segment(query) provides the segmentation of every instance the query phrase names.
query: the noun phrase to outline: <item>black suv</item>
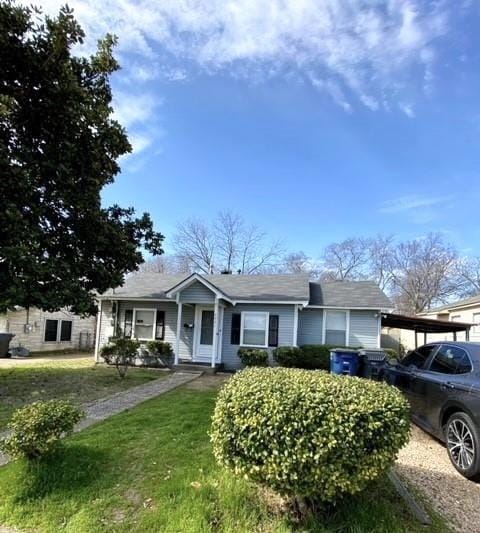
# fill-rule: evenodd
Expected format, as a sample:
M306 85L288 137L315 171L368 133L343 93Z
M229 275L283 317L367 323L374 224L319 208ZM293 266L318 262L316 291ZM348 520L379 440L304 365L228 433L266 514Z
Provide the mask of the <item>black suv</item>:
M385 380L401 389L408 397L411 407L413 422L445 443L451 460L456 469L465 477L470 478L478 477L480 473L480 344L461 342L440 342L427 344L409 353L400 361L387 367L384 376Z

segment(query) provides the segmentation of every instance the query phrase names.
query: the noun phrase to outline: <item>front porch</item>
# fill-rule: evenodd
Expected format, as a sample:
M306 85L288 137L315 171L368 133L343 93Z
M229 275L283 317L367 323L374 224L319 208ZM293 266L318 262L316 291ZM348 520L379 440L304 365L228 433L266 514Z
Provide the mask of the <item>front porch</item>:
M189 363L203 366L208 365L213 368L221 364L223 321L225 305L221 303L216 297L213 304L197 303L183 301L180 297L177 302L177 318L174 350L175 356L174 364L177 365ZM186 329L191 329L191 348L190 355L182 353L181 346L182 335ZM191 317L193 313L193 322L189 322L184 320L185 315L184 311L185 307L189 311L187 316Z

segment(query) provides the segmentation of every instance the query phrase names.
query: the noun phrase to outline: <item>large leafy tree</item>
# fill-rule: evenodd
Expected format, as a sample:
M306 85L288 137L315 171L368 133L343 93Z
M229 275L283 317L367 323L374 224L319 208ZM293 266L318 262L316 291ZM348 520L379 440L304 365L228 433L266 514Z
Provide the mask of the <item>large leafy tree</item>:
M68 7L62 8L56 18L44 17L37 9L20 6L9 0L0 0L0 312L16 305L37 306L45 310L54 310L67 306L80 313L95 312L94 294L121 284L126 273L137 269L143 261L142 249L155 255L161 253L163 236L155 231L148 213L136 218L133 208L102 207L100 195L103 187L112 182L119 171L118 158L131 150L125 131L112 117L110 75L119 68L112 52L116 39L108 35L99 43L97 52L89 58L72 54L72 48L83 42L84 34Z

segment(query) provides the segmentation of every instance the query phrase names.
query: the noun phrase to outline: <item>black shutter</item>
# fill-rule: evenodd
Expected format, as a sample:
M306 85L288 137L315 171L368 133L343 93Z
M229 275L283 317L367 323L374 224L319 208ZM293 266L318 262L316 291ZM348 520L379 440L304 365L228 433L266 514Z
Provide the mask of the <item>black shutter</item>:
M129 338L131 337L132 332L133 314L133 310L131 309L127 309L126 311L125 309L124 326L124 337Z
M269 315L269 322L268 345L270 347L278 347L278 335L279 319L279 315Z
M232 313L231 328L231 338L230 343L233 345L239 345L240 343L241 316L241 314L239 313L234 313L233 315Z
M165 336L165 313L166 312L157 310L156 317L156 329L155 338L158 340L164 340Z

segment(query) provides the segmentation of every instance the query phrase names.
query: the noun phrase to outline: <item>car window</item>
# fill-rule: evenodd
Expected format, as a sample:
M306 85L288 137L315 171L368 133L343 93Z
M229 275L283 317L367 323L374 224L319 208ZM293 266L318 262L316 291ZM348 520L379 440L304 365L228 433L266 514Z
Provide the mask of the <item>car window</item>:
M410 352L405 356L401 362L401 364L408 367L412 365L418 368L422 368L425 363L431 354L437 349L437 345L426 345Z
M472 369L470 360L465 350L455 346L442 345L436 354L430 366L430 370L436 372L447 374L461 374L470 372Z

